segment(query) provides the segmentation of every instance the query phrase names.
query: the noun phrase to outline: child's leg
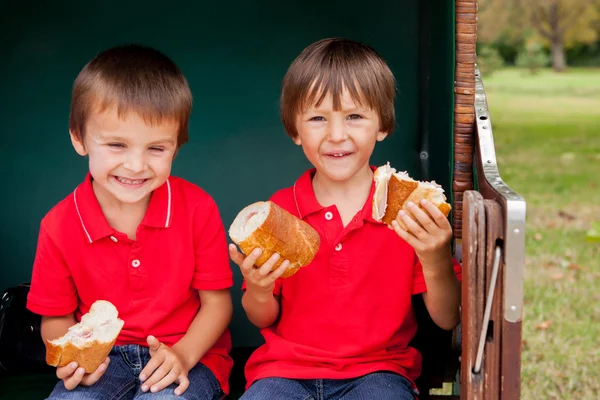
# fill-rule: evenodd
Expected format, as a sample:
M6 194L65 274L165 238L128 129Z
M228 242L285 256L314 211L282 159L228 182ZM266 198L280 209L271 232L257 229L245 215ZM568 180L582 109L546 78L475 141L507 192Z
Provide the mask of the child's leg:
M94 385L87 387L79 386L72 390L65 389L63 381L59 381L50 395L48 399L55 400L87 399L92 400L128 400L133 398L134 390L136 383L135 377L130 367L123 358L120 352L116 346L109 355L110 361L107 369L103 375Z
M356 379L340 381L332 385L332 391L326 391L324 399L357 400L414 400L414 396L415 392L409 380L402 376L391 372L376 372ZM326 381L328 383L333 381Z
M159 392L155 393L147 392L143 392L140 385L135 396L135 400L218 400L222 398L223 394L220 385L211 370L203 364L199 363L188 372L188 378L190 382L189 386L183 394L178 396L173 392L180 384L172 384Z
M279 378L265 378L254 382L246 392L242 396L239 400L272 400L276 399L303 400L316 400L316 399L306 386L300 381L291 379Z

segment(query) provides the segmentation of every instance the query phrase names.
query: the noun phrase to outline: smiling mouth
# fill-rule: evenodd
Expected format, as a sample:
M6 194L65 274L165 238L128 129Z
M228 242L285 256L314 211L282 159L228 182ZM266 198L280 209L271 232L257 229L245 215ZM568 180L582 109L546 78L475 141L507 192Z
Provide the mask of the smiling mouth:
M326 156L337 158L341 158L352 154L354 153L348 152L337 152L333 153L326 153Z
M147 181L149 179L130 179L117 176L114 176L116 180L122 184L127 185L133 186L137 186L141 185Z

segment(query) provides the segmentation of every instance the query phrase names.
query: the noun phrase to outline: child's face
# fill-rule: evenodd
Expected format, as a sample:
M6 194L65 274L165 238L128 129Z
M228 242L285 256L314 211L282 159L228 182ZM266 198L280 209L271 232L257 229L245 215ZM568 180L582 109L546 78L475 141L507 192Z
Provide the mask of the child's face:
M332 181L343 182L349 180L362 170L369 167L369 160L377 141L381 141L387 136L387 132L381 132L379 126L379 116L377 112L369 108L356 104L347 90L343 90L340 111L334 111L332 96L328 93L319 106L312 105L298 115L296 121L298 136L293 140L297 145L301 145L307 158L317 170L317 172Z
M133 112L120 119L115 108L108 108L104 111L91 113L87 122L83 143L71 134L74 149L82 156L88 155L90 172L94 180L94 190L101 205L145 204L153 190L161 186L169 176L173 159L177 148L178 123L167 120L153 126L149 125L139 116Z

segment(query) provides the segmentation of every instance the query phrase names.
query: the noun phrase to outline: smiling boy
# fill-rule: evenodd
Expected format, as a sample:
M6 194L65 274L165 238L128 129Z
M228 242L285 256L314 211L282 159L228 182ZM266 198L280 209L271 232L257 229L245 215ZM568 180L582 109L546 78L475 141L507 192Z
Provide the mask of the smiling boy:
M83 68L74 83L69 124L72 145L77 153L88 158L89 172L83 182L44 217L41 223L28 306L31 311L42 315L42 338L46 340L60 337L85 314L96 300L108 300L116 306L124 326L109 357L92 373L88 374L74 362L57 369L58 382L50 399L148 399L152 398L219 399L228 389L227 382L232 363L228 353L231 345L227 326L233 313L229 289L232 284L224 228L214 201L206 192L185 180L169 175L176 151L188 140L188 123L192 106L192 96L186 79L174 62L157 50L135 45L111 48L99 54Z
M311 225L320 234L321 246L314 260L290 278L280 279L289 264L286 259L276 271L270 272L279 257L276 253L259 269L253 267L260 253L257 249L246 258L230 244L230 257L239 265L246 282L242 303L248 317L260 329L266 343L253 353L246 366L248 389L242 398L246 400L279 398L304 400L331 399L357 400L412 399L416 388L414 383L421 370L421 354L409 345L416 332L417 326L411 303L411 296L421 295L433 320L444 329L453 329L459 321L460 287L460 267L453 261L450 244L452 233L449 222L432 203L423 203L426 213L413 204L409 209L422 228L405 213L398 215L409 227L404 231L395 220L392 229L373 219L371 209L374 190L373 169L369 161L376 143L384 140L394 129L395 80L388 66L373 49L360 43L343 39L325 39L309 46L293 61L283 81L281 99L281 114L287 133L302 150L314 168L304 173L293 185L274 194L271 200Z

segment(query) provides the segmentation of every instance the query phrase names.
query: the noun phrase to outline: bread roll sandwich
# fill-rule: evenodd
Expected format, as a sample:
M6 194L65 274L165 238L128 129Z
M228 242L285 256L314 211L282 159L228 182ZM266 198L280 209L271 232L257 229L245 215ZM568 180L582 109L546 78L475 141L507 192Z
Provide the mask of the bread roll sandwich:
M286 259L290 261L290 265L282 277L286 278L292 276L302 267L307 265L312 261L319 249L320 239L318 232L308 224L270 201L257 202L246 207L238 214L229 229L229 235L245 255L250 254L255 248L259 248L263 251L256 263L256 267L262 266L274 253L278 253L281 257L272 269L274 270Z
M376 186L373 198L372 211L373 218L388 225L394 220L401 209L405 208L406 204L410 201L422 208L419 201L426 199L436 206L447 217L452 207L447 203L443 188L433 181L429 182L422 182L414 180L405 172L398 172L387 163L376 170L374 174L374 180ZM399 219L400 226L405 230L407 226ZM408 216L413 216L409 212Z
M88 373L94 372L109 354L125 322L118 318L118 312L112 303L104 300L97 300L91 307L88 313L83 316L80 322L72 326L65 335L57 339L46 341L46 361L48 365L59 367L65 366L74 361Z

